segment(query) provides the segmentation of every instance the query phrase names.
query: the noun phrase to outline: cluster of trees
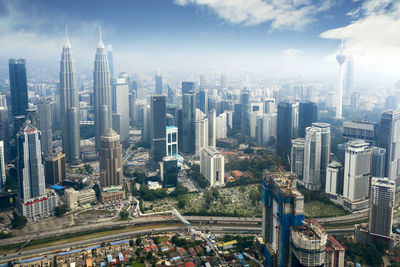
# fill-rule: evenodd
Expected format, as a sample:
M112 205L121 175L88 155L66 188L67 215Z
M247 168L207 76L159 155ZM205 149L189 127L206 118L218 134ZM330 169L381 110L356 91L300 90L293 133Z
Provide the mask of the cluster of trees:
M207 210L209 209L212 202L218 200L219 196L219 193L217 189L216 188L212 188L212 189L205 191L203 196L205 201L205 207Z
M95 183L97 184L94 184L93 189L95 192L97 200L100 201L101 197L101 193L99 184Z
M87 174L92 174L93 173L93 169L91 165L90 164L86 164L85 163L84 168Z
M377 239L374 244L368 245L364 245L356 243L349 242L345 242L344 244L346 248L346 256L351 257L352 261L361 263L363 265L365 264L369 266L383 266L383 260L382 258L385 253L386 243L382 240Z
M262 197L261 186L260 186L256 189L251 190L249 194L249 198L253 206L257 205L261 200Z
M21 216L14 212L13 213L13 219L11 220L11 224L14 229L16 229L21 228L25 226L27 222L27 218L25 216Z
M147 185L143 183L140 186L139 190L138 191L134 185L132 185L132 194L136 196L138 196L142 199L146 201L153 201L157 199L161 199L167 197L178 197L178 196L187 194L188 192L187 188L178 183L178 185L175 189L175 190L168 194L167 190L164 188L153 190L149 189Z
M250 236L246 236L228 235L224 235L222 239L224 243L232 240L236 240L237 241L236 248L237 251L243 251L247 248L251 248L255 247L254 240L254 238Z
M195 181L196 181L201 188L206 188L209 186L209 182L206 179L200 172L200 165L196 164L192 164L189 169L187 174Z
M119 216L120 214L120 218L121 220L125 220L129 219L129 212L125 209L124 209L120 212Z
M60 217L65 214L68 210L67 206L64 203L63 205L57 206L55 209L55 216Z
M225 164L225 169L228 170L232 170L249 171L253 173L255 179L256 178L262 178L264 170L269 168L273 166L273 164L271 161L264 159L248 159L250 160L232 161L231 161Z
M80 139L87 139L91 138L95 136L95 129L94 125L80 125Z

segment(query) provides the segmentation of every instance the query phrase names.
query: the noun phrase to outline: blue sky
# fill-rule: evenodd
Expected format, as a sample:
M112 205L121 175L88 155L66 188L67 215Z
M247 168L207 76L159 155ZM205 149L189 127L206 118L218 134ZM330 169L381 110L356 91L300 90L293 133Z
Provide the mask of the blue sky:
M346 51L354 57L360 73L367 76L371 73L382 76L396 78L400 65L400 33L400 4L394 0L368 0L362 1L338 0L186 0L75 0L67 1L35 0L0 0L0 50L1 69L5 68L9 57L25 57L33 67L43 67L57 71L62 46L64 42L64 27L68 24L70 38L78 70L85 72L91 71L97 40L98 25L102 25L104 43L113 45L115 61L117 71L135 72L157 70L165 71L174 70L183 70L197 72L252 71L270 72L274 74L281 72L288 76L309 75L317 73L329 74L338 70L334 58L339 46L341 36L345 39Z

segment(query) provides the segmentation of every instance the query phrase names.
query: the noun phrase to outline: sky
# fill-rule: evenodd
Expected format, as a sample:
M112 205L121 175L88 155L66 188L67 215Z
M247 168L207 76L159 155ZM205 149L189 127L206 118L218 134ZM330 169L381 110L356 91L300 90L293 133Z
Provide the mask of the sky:
M175 71L200 73L251 72L294 79L315 79L323 77L332 78L338 76L338 65L335 59L343 37L346 54L354 58L356 80L364 81L384 80L392 82L400 78L400 1L392 0L207 0L73 0L66 1L52 0L0 0L0 72L7 72L8 58L27 58L27 69L44 69L57 75L62 47L65 41L65 25L68 24L68 33L78 72L91 73L98 37L99 25L101 25L104 44L112 44L116 72Z

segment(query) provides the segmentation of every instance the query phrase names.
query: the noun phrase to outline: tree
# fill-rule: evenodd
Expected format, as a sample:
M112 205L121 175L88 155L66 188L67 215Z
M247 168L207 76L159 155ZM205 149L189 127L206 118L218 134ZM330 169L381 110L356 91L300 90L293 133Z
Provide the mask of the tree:
M185 207L187 199L184 195L179 195L177 198L178 203L178 207L179 209L183 209Z
M93 173L93 169L89 164L85 164L84 167L85 170L87 174L92 174Z
M55 209L55 216L60 217L65 214L68 210L67 206L64 203L63 205L57 206Z
M136 240L136 245L139 246L140 246L141 242L141 238L138 237Z
M100 201L101 196L100 193L100 188L98 184L94 184L93 189L95 192L97 200Z
M245 148L243 152L246 154L250 154L254 153L254 150L252 148L248 147L246 148Z
M129 212L125 209L121 211L120 214L120 218L121 220L125 220L129 219Z
M131 239L129 242L129 246L132 247L134 246L134 241Z
M249 198L252 204L252 205L256 205L260 200L261 202L261 192L257 189L253 189L255 190L250 191Z
M21 228L25 226L27 222L27 218L25 216L21 216L15 213L13 213L13 219L11 220L11 224L14 229L16 229Z

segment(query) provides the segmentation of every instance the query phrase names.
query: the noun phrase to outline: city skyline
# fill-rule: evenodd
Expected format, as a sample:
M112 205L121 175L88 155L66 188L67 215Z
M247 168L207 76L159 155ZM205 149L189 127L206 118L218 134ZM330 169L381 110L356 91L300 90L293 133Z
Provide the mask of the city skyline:
M308 79L322 77L334 80L337 73L334 55L339 51L340 38L344 38L346 52L354 57L356 82L372 79L367 76L374 73L376 77L384 77L394 81L399 77L395 71L400 58L400 54L396 49L398 40L395 36L396 25L400 25L400 4L393 1L380 2L375 0L337 2L329 1L297 1L289 2L285 5L271 1L252 0L247 2L176 0L117 2L110 5L102 0L95 7L86 2L77 5L74 1L70 4L55 4L45 0L33 2L1 0L0 6L3 11L1 17L3 34L0 43L5 48L0 54L2 62L11 57L26 58L29 65L37 69L55 70L57 63L54 59L64 41L64 26L68 23L70 40L74 48L78 73L85 75L90 72L93 49L97 41L97 28L103 24L105 45L113 45L116 74L122 71L136 72L156 70L210 72L268 72L276 78ZM6 65L0 67L0 73L5 72ZM49 16L41 16L46 12Z

